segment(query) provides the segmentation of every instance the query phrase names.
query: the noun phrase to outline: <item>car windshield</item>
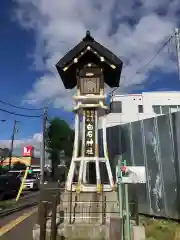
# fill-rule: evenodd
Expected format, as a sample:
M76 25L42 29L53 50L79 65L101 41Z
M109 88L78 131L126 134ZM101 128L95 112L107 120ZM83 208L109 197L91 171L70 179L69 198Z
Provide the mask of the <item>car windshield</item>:
M37 179L37 174L33 173L28 173L26 180L27 179Z
M15 172L12 171L11 173L11 171L6 174L10 174L16 177L18 177L22 175L20 174L24 174L23 173L19 171Z

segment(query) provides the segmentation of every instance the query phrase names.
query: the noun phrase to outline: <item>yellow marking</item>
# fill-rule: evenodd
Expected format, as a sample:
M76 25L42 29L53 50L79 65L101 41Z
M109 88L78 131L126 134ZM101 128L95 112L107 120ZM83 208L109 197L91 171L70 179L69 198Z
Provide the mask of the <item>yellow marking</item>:
M32 211L24 213L24 214L14 220L11 221L7 224L0 228L0 237L7 233L8 232L22 222L27 218L34 214L36 211L37 213L37 209L38 208L32 210Z
M80 192L80 187L77 187L76 189L76 193L79 194Z
M102 188L101 185L102 184L97 184L97 192L100 193Z
M117 67L115 65L111 64L111 66L110 64L111 68L115 69Z
M69 68L67 67L65 67L64 66L63 71L65 71Z
M116 187L114 183L114 180L112 179L113 186L112 187L112 191L116 191Z
M29 168L28 166L25 171L25 172L21 185L16 198L16 201L18 201L24 187L25 180L26 180Z
M79 183L78 183L76 188L76 192L79 193L80 193L81 188L81 184Z
M105 149L105 156L107 160L109 158L108 153L108 149L106 144Z

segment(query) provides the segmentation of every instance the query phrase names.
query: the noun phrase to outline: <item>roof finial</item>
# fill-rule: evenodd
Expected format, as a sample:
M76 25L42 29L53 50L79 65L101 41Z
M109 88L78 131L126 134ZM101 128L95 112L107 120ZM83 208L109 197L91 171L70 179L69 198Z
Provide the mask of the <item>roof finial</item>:
M86 32L86 37L89 36L90 36L90 31L88 29Z
M87 29L85 38L83 38L83 41L94 41L94 38L90 35L90 31L88 30Z

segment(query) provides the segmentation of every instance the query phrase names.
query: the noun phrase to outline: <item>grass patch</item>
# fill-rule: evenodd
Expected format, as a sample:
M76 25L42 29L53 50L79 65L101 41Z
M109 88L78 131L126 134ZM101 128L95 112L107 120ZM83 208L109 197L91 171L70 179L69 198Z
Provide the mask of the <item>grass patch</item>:
M147 217L141 216L140 218L141 224L142 222L145 227L146 235L146 239L149 240L180 240L180 223L170 220L158 219Z
M16 199L12 199L8 200L0 201L0 210L2 210L13 207L18 203L14 200Z

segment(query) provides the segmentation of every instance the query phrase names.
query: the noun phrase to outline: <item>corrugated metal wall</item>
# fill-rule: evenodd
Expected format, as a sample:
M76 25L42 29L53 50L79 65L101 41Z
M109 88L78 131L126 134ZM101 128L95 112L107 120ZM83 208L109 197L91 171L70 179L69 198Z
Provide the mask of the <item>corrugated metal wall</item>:
M107 129L107 138L110 161L114 176L115 178L115 167L117 163L118 156L122 155L123 159L127 161L128 165L142 166L146 166L147 184L133 186L136 188L138 199L140 212L157 216L169 217L176 219L180 219L180 112L171 114L160 116L119 126L112 127ZM100 152L102 156L102 133L100 130Z

